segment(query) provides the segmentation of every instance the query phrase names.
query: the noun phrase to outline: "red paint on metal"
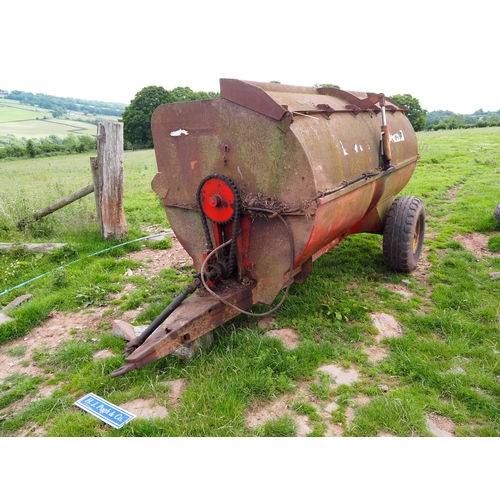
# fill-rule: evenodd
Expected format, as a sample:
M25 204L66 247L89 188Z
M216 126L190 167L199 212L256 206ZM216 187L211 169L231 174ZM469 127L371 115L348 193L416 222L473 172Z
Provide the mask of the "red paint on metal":
M246 216L242 218L240 223L241 227L241 234L237 241L238 253L238 267L241 271L240 272L240 278L247 273L251 274L252 270L252 263L249 257L250 235L250 228L251 224L249 216Z
M213 221L219 223L223 223L229 221L234 214L235 209L234 205L235 201L235 197L230 187L222 180L217 178L213 178L208 180L203 184L200 195L202 209L207 216Z

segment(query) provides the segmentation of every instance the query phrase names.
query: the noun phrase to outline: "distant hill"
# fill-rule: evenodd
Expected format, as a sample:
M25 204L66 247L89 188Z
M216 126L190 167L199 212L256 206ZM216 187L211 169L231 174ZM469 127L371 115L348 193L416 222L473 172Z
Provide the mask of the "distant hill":
M34 94L30 92L15 90L11 92L0 90L0 98L15 100L23 104L45 109L50 110L54 118L60 117L69 112L79 112L91 115L100 115L117 117L121 117L126 105L121 103L96 101L73 98L65 98L48 95L40 93Z
M65 111L61 117L53 117L54 111L39 107L20 103L16 100L0 98L0 149L9 146L18 146L25 147L28 139L57 142L71 135L75 136L96 135L97 123L117 121L120 117L90 114L77 111ZM4 151L0 151L0 157Z

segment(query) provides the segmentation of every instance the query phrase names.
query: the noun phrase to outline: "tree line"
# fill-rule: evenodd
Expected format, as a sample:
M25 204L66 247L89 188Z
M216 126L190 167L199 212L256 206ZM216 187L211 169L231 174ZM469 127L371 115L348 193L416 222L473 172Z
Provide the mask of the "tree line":
M489 127L500 126L500 110L493 112L489 111L485 113L481 108L472 114L467 115L459 114L446 110L440 110L427 113L427 116L425 129L431 131L436 130L457 129L477 127Z
M65 98L48 95L41 93L34 94L29 92L14 90L10 92L0 90L0 94L4 95L4 98L18 101L23 104L45 109L51 110L53 117L58 118L71 111L94 115L117 116L121 116L125 108L125 104L105 102L92 100L86 100L74 98Z
M428 130L429 131L452 129L466 128L489 127L500 126L500 110L493 112L484 112L481 108L470 115L458 114L451 111L445 111L441 110L429 112L421 107L419 101L415 98L408 94L390 96L396 102L401 105L407 106L409 110L408 117L413 126L416 131Z
M65 154L73 154L94 151L97 149L97 141L95 137L88 135L82 135L76 136L71 134L63 139L53 135L44 138L36 139L17 138L10 134L6 136L0 136L0 159L13 158L33 158L39 156L51 156Z

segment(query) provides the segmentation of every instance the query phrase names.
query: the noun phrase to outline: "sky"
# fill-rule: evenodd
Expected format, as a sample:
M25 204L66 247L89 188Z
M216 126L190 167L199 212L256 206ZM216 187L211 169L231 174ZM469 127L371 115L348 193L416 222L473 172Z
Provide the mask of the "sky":
M7 2L0 11L0 89L21 91L128 104L143 87L154 85L170 90L176 87L189 87L195 91L219 91L219 78L233 78L258 82L276 81L292 85L334 84L345 90L373 92L388 95L409 94L418 99L422 108L429 111L448 110L462 114L470 114L479 109L486 111L500 111L497 14L494 2L482 0L462 4L446 0L396 1L391 2L322 0L299 2L275 0L245 2L214 0L204 2L143 0L136 2L109 0L89 0L77 4L59 0L27 0L23 3Z

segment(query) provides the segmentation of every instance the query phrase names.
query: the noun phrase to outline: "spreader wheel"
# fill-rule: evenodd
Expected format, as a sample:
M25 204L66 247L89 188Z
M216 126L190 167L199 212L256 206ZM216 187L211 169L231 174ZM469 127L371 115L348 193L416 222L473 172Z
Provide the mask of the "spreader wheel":
M402 196L393 202L386 217L383 236L383 250L384 262L387 267L399 272L411 272L416 268L421 252L423 244L425 228L425 211L423 203L420 199L412 196Z

